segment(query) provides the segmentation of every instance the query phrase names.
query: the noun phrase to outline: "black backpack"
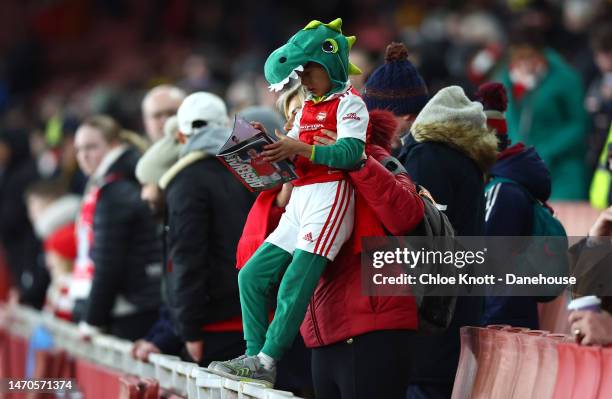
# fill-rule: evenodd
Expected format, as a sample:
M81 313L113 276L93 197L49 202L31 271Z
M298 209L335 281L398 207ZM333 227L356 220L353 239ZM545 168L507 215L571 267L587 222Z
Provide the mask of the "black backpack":
M408 235L426 237L433 239L427 241L431 242L430 248L435 247L440 250L455 251L455 231L447 216L440 209L427 189L417 184L416 189L424 205L424 216L419 225ZM427 335L443 333L449 327L454 315L457 300L457 296L436 296L420 295L425 292L418 291L415 295L419 317L419 332ZM381 163L394 174L407 173L402 164L395 158L389 157ZM439 269L440 274L458 274L457 269L445 267L444 271ZM440 241L439 237L447 238ZM435 245L433 238L436 238Z
M429 247L443 251L447 250L451 251L455 251L455 232L448 218L444 212L438 209L437 205L431 195L424 187L417 185L417 191L424 204L424 216L422 221L410 235L436 238L436 242ZM425 334L439 334L444 332L449 327L454 315L457 300L457 296L439 296L415 295L419 314L419 325L418 332ZM441 274L457 274L458 269L445 266L443 270L437 270ZM429 272L436 273L435 269ZM443 237L446 239L439 239Z

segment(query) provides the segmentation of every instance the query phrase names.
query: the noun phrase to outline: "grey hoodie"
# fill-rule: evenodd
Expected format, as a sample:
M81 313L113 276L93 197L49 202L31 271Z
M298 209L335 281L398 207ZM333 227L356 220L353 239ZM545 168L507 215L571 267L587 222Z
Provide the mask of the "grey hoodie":
M220 149L230 137L231 129L227 127L205 127L190 137L185 145L181 149L179 157L181 158L190 153L198 151L202 151L210 155L217 155Z

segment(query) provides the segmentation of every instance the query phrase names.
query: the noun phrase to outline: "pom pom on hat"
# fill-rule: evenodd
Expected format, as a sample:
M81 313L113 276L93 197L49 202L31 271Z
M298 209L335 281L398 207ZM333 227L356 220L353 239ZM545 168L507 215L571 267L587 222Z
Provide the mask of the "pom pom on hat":
M488 82L480 85L476 93L476 99L483 104L484 110L495 110L501 112L506 112L508 102L506 90L502 84L497 82Z
M387 46L385 54L385 62L388 63L398 61L404 61L408 60L408 51L405 46L401 43L393 42Z
M507 124L504 113L506 111L508 102L506 89L501 83L495 82L487 82L478 87L476 94L477 100L482 103L484 108L487 119L487 124L490 128L494 129L498 138L498 147L499 151L503 151L510 145L510 141L507 135Z

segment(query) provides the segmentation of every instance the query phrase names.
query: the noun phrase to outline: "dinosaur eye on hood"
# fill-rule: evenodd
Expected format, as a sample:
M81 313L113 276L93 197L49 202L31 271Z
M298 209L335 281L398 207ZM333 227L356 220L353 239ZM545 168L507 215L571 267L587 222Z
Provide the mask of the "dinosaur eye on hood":
M322 48L323 52L328 53L337 53L338 49L339 48L337 43L334 39L330 38L327 38L322 44Z

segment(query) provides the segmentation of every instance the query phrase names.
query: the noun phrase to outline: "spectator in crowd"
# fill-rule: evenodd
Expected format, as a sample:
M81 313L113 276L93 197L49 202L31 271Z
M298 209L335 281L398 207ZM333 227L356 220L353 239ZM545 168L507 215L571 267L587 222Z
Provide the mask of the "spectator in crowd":
M547 47L541 33L535 29L519 25L511 37L510 54L509 62L502 74L502 80L508 91L509 100L507 117L509 136L512 141L534 146L550 170L552 183L551 200L580 200L586 197L586 171L584 158L587 126L588 122L584 106L584 92L580 77L555 51Z
M593 125L588 137L588 145L587 159L591 174L597 166L598 158L604 144L608 138L608 132L612 118L612 23L608 22L600 26L596 26L591 38L591 48L594 54L593 57L598 69L599 73L589 87L586 94L585 107L589 114Z
M406 169L415 182L427 188L435 200L443 207L458 236L480 236L484 234L484 176L495 161L497 153L497 138L486 126L486 118L481 104L469 100L460 87L452 86L440 90L421 111L412 124L411 133L406 139L401 158ZM479 297L459 297L451 325L445 333L434 336L417 336L413 341L415 351L412 371L410 377L412 384L409 390L409 398L435 398L450 397L459 356L459 327L467 325L478 325L481 319L483 307L483 299Z
M571 330L581 337L579 342L583 345L597 345L604 346L612 344L612 315L606 311L597 312L587 311L574 311L569 314L568 320L571 326Z
M80 208L80 197L76 195L67 193L65 185L60 180L41 180L29 186L25 196L31 222L39 239L44 242L45 262L51 278L50 285L47 290L45 309L49 311L58 317L68 320L72 320L72 310L74 305L69 295L69 291L73 266L76 256L75 220Z
M167 119L176 114L178 108L185 97L185 92L181 89L175 86L169 85L159 85L150 90L145 96L142 101L142 116L146 134L151 142L155 142L161 139L164 135L164 126Z
M166 213L165 194L159 187L159 182L162 176L178 161L181 144L178 135L178 122L177 117L173 116L166 121L164 128L164 137L151 146L140 159L136 167L136 176L141 185L141 199L148 203L150 208L159 221L158 228L163 229L164 218ZM184 344L176 334L172 325L170 313L167 305L169 292L168 292L166 279L167 269L163 268L161 289L162 303L157 321L144 338L136 341L132 347L132 356L146 362L150 353L161 353L175 355L180 355Z
M601 300L601 311L596 313L591 311L572 311L568 319L571 326L571 331L580 338L581 345L608 345L612 343L612 298L609 287L605 282L612 281L612 271L609 266L612 261L612 206L601 213L589 231L588 236L572 246L569 250L572 270L571 274L578 278L577 284L572 287L573 296L598 295Z
M612 143L612 89L612 24L608 23L596 28L591 40L591 45L600 74L591 84L586 96L586 107L591 117L593 124L593 129L589 137L589 150L587 157L591 167L595 169L590 189L590 202L594 207L603 209L612 204L610 186L611 176L608 168L609 150Z
M408 59L408 51L402 43L393 42L387 48L385 54L385 64L377 68L368 80L363 90L363 97L369 110L379 109L391 111L396 116L399 133L392 138L392 152L397 155L401 149L403 140L408 134L413 121L428 101L428 89L423 79L416 69Z
M533 236L534 216L534 201L546 202L550 196L551 188L550 174L546 166L533 147L525 147L523 143L511 144L507 136L506 122L504 113L507 106L507 95L503 84L491 82L480 86L476 94L477 100L482 103L487 117L487 125L494 130L498 139L498 147L499 153L497 161L492 167L489 175L493 180L485 187L485 232L487 236ZM538 329L539 325L538 319L537 298L526 296L497 296L495 297L486 297L482 325L501 324Z
M294 341L291 347L279 362L276 382L274 386L278 389L291 391L300 395L308 397L308 393L312 391L311 360L310 352L305 346L302 338L299 335ZM244 108L239 114L243 118L248 121L257 121L270 135L270 132L286 130L292 126L287 126L280 114L272 108L260 106ZM281 100L285 99L294 100L294 106L297 106L297 110L301 108L303 97L299 98L300 91L295 90L288 96L284 92ZM284 183L283 188L284 194L278 193L277 200L282 200L283 195L285 203L289 200L287 196L291 191L292 187L291 183ZM285 102L283 100L280 104L279 109L284 109ZM299 88L299 84L292 89Z
M134 133L123 130L112 118L105 116L92 116L84 121L77 130L75 144L79 166L90 179L77 222L78 249L71 288L71 296L76 299L74 317L81 322L82 331L85 336L104 327L112 334L126 339L134 340L144 336L156 319L160 302L161 244L153 216L145 203L140 200L140 188L133 173L140 154L133 144L142 145L142 139Z
M416 327L416 304L412 297L370 297L361 295L360 254L355 249L359 238L355 232L361 230L356 227L350 240L345 244L337 258L328 265L316 289L300 331L307 346L313 348L312 357L313 382L317 398L367 398L372 397L405 398L410 352L407 341ZM397 122L391 113L376 111L371 113L372 131L366 147L367 158L358 170L349 172L349 177L359 193L361 216L356 222L370 225L372 235L383 235L385 231L395 234L406 234L420 222L423 216L423 205L409 177L398 168L395 175L386 169L383 163L392 162L389 154L391 138L397 131ZM238 249L238 267L243 266L258 246L276 226L291 193L282 189L261 193L249 215ZM295 114L292 110L301 106L300 90L294 87L280 98L279 106L284 112L290 126ZM327 130L327 136L317 139L318 146L335 143L336 134ZM404 218L396 218L396 214L403 214ZM341 298L354 298L348 302Z
M484 113L481 106L469 102L459 87L446 88L427 104L427 89L423 79L407 58L407 51L401 44L393 44L386 49L386 63L373 72L364 89L364 99L370 111L377 109L391 110L399 120L403 145L400 155L400 160L415 183L422 185L430 191L436 201L446 207L446 212L458 235L482 235L484 231L484 198L482 194L484 186L484 174L495 160L496 152L496 138L486 130ZM447 397L451 394L459 353L459 327L463 325L478 325L483 304L481 298L458 298L454 321L446 333L436 337L416 336L410 340L414 349L411 371L407 376L413 385L409 388L409 397ZM415 127L417 120L421 125Z
M601 308L612 314L612 296L610 296L610 289L608 285L601 282L607 282L612 281L612 270L609 266L612 261L612 242L609 237L612 237L612 207L609 207L601 213L589 231L588 236L575 244L569 249L571 275L577 276L577 282L572 288L573 296L598 295L602 301Z
M179 159L179 154L182 144L180 140L178 128L178 120L176 116L173 116L166 121L164 128L164 137L152 145L143 155L139 160L136 166L135 173L137 178L141 185L141 199L147 203L155 215L163 218L165 207L165 197L163 192L159 186L159 182L162 177Z
M177 112L180 133L187 137L187 142L181 150L180 159L160 180L160 188L165 191L168 209L166 238L168 302L172 317L172 323L192 359L203 365L212 361L236 357L243 352L242 327L235 261L236 246L253 199L252 195L214 156L230 135L226 106L220 98L210 93L198 92L187 97Z
M612 156L612 122L608 132L608 138L603 148L599 157L599 164L593 176L590 189L590 203L595 208L604 209L612 203L612 185L611 187L612 177L610 167L610 163Z
M20 302L38 308L43 305L49 280L48 272L40 260L41 246L35 235L28 217L27 209L23 197L27 186L39 178L35 162L30 155L30 149L27 131L21 130L0 129L0 239L6 253L6 258L13 281L15 296Z

